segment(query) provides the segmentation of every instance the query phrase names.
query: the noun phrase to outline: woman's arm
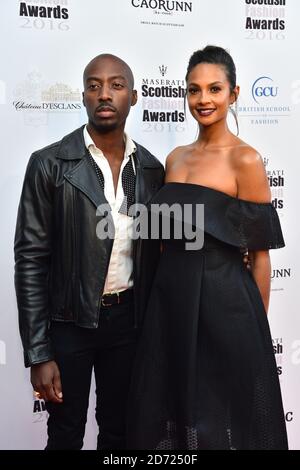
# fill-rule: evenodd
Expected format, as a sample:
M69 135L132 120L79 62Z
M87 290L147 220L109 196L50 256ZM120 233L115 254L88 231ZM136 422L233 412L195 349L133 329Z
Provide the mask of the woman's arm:
M271 263L270 260L269 251L256 251L248 253L251 261L251 270L254 278L259 289L266 312L267 313L268 311L270 292Z
M252 147L246 147L244 151L238 157L236 161L236 176L238 192L238 198L260 203L267 203L271 201L271 193L265 169L260 155ZM263 251L257 251L249 252L251 270L260 292L266 312L268 311L270 291L270 286L271 266L269 253L268 249Z

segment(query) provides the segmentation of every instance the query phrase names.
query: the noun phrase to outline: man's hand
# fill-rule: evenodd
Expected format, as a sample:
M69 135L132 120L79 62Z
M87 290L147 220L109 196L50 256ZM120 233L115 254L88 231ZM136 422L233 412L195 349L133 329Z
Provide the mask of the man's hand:
M49 361L37 364L31 366L31 382L34 390L39 393L39 397L46 401L50 401L56 403L63 403L62 394L62 389L60 377L60 373L56 362L52 360L53 361Z

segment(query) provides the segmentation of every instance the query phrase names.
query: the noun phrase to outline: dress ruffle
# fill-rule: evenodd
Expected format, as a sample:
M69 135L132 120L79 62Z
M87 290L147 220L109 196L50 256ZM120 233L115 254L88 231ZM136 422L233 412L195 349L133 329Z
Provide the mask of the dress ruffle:
M204 204L204 232L225 243L242 249L255 250L264 250L281 248L285 246L282 232L278 215L276 210L271 203L260 203L244 200L230 196L223 192L202 185L171 182L166 184L152 200L150 206L150 211L153 204L168 204L172 205L174 202L173 196L177 185L180 192L180 205L191 204L194 208L196 204ZM195 211L193 211L192 218L192 225L197 227L197 221L195 215ZM171 192L169 186L173 187Z

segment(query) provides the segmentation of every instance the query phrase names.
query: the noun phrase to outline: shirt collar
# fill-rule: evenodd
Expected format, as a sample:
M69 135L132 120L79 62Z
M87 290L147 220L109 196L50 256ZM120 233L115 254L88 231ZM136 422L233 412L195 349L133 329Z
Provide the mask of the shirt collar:
M124 158L125 159L129 158L136 150L136 146L135 144L128 134L124 132L125 147ZM100 152L100 154L104 156L104 155L101 149L97 148L89 133L87 129L87 124L85 127L84 125L83 133L85 145L88 150L89 150L91 146L96 151Z

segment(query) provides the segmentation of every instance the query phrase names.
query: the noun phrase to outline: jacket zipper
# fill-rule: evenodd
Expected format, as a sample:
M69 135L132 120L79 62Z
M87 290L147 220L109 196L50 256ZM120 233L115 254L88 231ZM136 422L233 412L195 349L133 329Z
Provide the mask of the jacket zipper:
M79 306L80 302L79 301L80 296L79 275L78 277L79 269L79 255L77 251L77 228L76 207L76 194L74 186L72 189L73 195L73 210L74 230L73 234L74 238L74 269L75 273L74 274L74 284L76 292L76 296L74 308L76 318L73 319L78 322L79 310Z

